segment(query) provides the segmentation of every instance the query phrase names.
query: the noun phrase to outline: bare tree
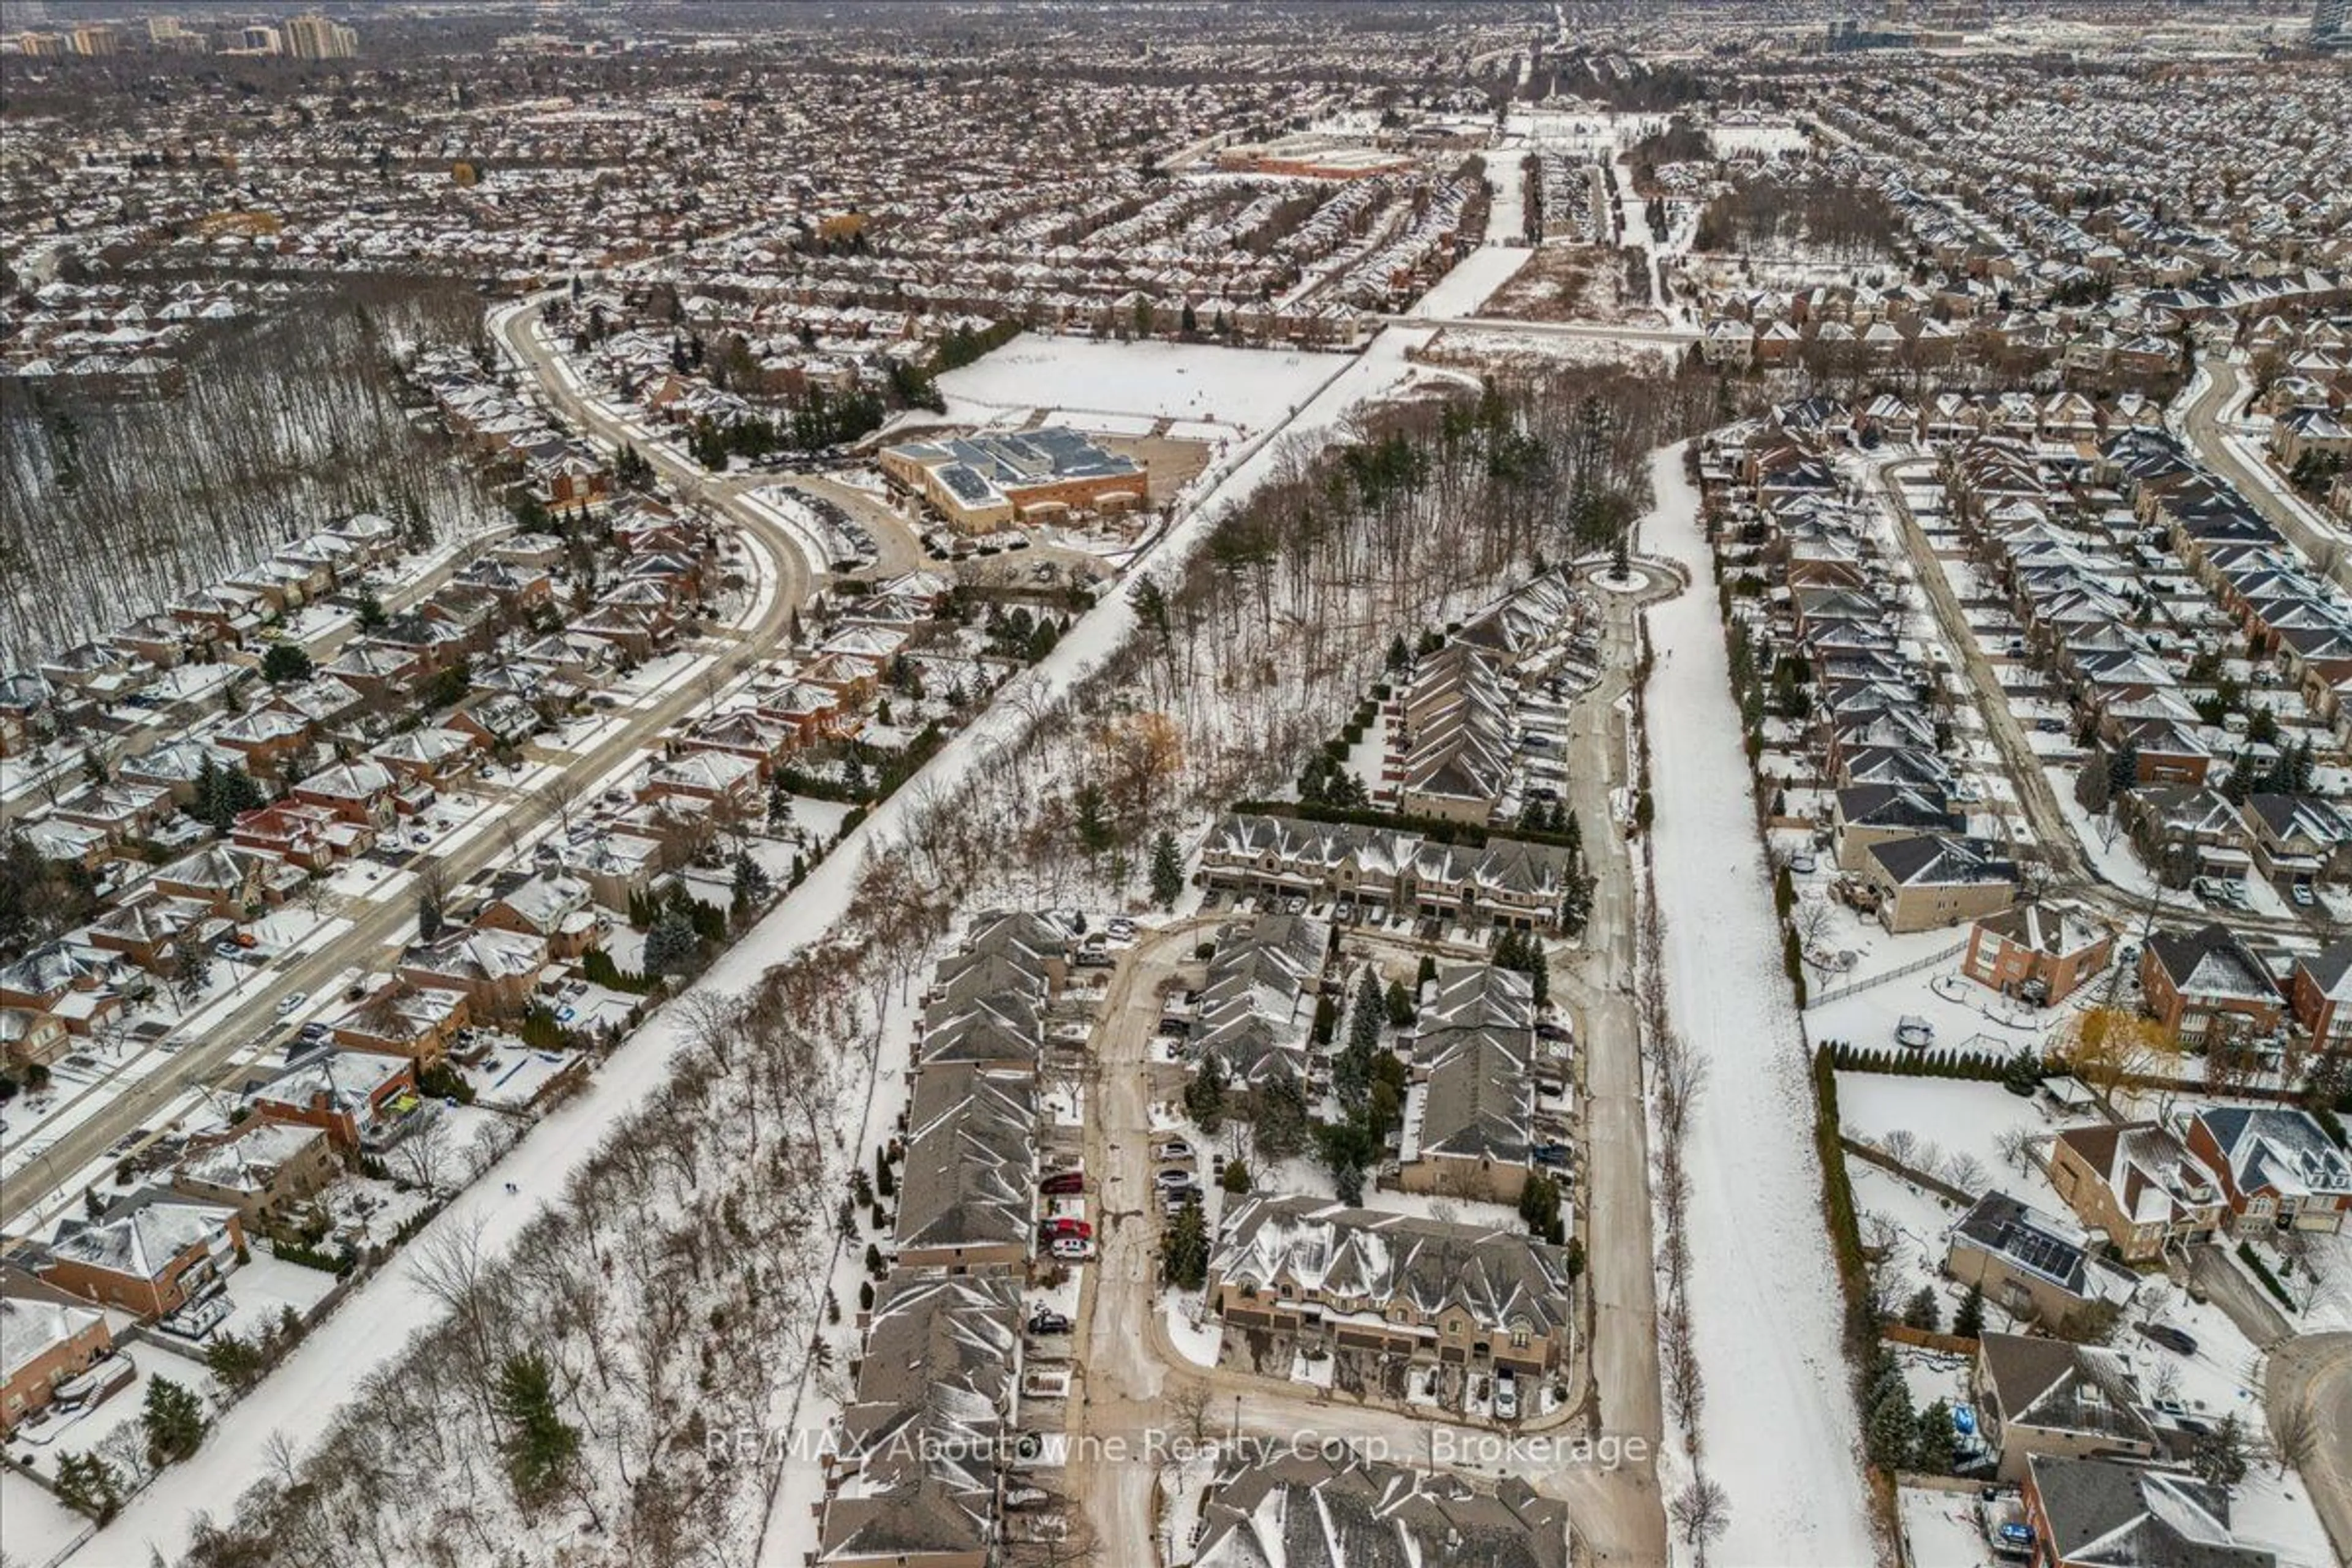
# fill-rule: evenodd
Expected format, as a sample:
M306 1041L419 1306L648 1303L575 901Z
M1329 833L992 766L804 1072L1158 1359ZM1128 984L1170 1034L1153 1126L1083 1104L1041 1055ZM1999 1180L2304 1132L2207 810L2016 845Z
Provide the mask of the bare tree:
M1668 1513L1683 1542L1692 1549L1699 1568L1705 1568L1708 1547L1728 1530L1728 1499L1721 1486L1702 1473L1671 1500Z
M581 781L568 769L551 773L536 790L536 797L544 812L556 816L563 829L568 833L572 826L572 812L583 791Z

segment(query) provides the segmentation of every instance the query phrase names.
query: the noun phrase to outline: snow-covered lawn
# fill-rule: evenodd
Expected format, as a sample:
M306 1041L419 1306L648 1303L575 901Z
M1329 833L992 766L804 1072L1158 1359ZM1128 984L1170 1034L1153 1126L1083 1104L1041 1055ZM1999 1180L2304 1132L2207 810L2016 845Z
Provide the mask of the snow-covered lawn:
M5 1551L10 1563L34 1568L55 1562L94 1528L89 1520L65 1506L45 1488L12 1468L0 1469L0 1551Z
M1841 1342L1842 1303L1821 1215L1821 1174L1812 1149L1805 1039L1780 972L1780 939L1752 813L1722 629L1695 495L1678 447L1663 450L1651 465L1658 508L1643 526L1643 547L1685 563L1697 586L1650 612L1654 646L1673 653L1654 667L1650 689L1657 880L1664 910L1671 1019L1707 1065L1709 1076L1691 1114L1687 1155L1692 1182L1689 1229L1696 1343L1710 1387L1700 1426L1707 1470L1729 1495L1729 1529L1709 1557L1720 1563L1868 1563L1879 1556L1859 1470L1857 1426Z
M1905 1487L1897 1492L1898 1524L1909 1550L1909 1561L1925 1568L1994 1568L1994 1561L1977 1514L1977 1499L1973 1490L1952 1492Z
M2045 1208L2055 1205L2038 1173L2029 1177L2004 1159L2000 1146L2005 1133L2021 1132L2032 1139L2047 1138L2059 1125L2046 1119L2035 1100L2013 1095L1998 1083L1844 1071L1837 1075L1840 1121L1844 1134L1884 1148L1892 1134L1910 1135L1905 1163L1973 1191L1990 1182ZM1972 1180L1959 1180L1953 1172L1960 1161L1973 1161L1984 1174Z
M288 1309L305 1320L337 1283L332 1273L275 1258L265 1247L252 1249L248 1261L233 1271L227 1281L227 1295L233 1310L215 1332L231 1334L252 1341L278 1325Z
M962 404L985 411L1031 407L1234 425L1253 435L1281 422L1351 362L1338 356L1282 350L1264 351L1158 342L1122 342L1027 333L967 366L940 376L939 388L954 414Z

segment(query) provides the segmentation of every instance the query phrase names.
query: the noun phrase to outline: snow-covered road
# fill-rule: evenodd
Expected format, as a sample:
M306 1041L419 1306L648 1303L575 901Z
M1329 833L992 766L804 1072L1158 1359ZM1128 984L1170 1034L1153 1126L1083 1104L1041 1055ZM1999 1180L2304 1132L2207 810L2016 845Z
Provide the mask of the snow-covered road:
M1706 1469L1728 1493L1730 1530L1708 1556L1716 1563L1868 1563L1879 1558L1860 1474L1856 1426L1841 1341L1841 1300L1822 1215L1820 1173L1812 1145L1805 1042L1780 966L1780 938L1748 789L1748 774L1696 495L1677 445L1653 459L1656 509L1642 525L1644 552L1685 564L1696 586L1651 612L1656 662L1648 689L1657 885L1664 912L1672 1023L1707 1064L1707 1079L1690 1117L1692 1319L1707 1391L1701 1422Z

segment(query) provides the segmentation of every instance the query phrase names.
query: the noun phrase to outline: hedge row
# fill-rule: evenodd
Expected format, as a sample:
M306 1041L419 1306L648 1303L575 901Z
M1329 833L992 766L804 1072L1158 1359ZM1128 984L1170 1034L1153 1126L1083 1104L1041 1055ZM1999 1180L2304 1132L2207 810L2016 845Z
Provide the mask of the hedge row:
M2298 1306L2273 1272L2248 1242L2240 1241L2236 1254L2276 1300L2290 1311L2297 1311Z
M1836 1074L1839 1065L1832 1049L1822 1046L1814 1051L1812 1083L1815 1110L1814 1134L1823 1181L1824 1208L1841 1285L1847 1309L1849 1348L1857 1358L1874 1342L1877 1326L1870 1321L1870 1282L1859 1232L1857 1212L1841 1141Z

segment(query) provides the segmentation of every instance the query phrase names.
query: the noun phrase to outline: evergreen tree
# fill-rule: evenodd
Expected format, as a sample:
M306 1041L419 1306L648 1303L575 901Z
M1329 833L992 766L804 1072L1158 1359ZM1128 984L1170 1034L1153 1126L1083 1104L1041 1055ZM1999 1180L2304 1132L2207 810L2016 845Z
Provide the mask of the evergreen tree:
M673 910L663 915L649 931L645 942L644 967L651 974L680 974L691 967L700 946L700 939L689 918Z
M1386 992L1385 1008L1390 1023L1396 1027L1402 1028L1411 1025L1415 1021L1417 1011L1412 994L1400 980L1391 980Z
M1980 1286L1972 1284L1954 1315L1953 1332L1967 1339L1980 1337L1983 1328L1984 1296Z
M1255 1092L1252 1119L1257 1152L1262 1159L1271 1163L1298 1154L1306 1146L1311 1123L1303 1088L1286 1068L1277 1067L1265 1084Z
M1181 855L1176 838L1172 832L1163 829L1155 837L1152 848L1150 873L1151 894L1155 903L1163 910L1171 910L1183 889L1184 879Z
M1187 1116L1206 1134L1214 1134L1222 1126L1225 1111L1227 1093L1227 1079L1222 1060L1213 1051L1204 1054L1182 1096Z
M1115 835L1109 820L1105 795L1100 786L1090 780L1079 786L1073 800L1076 829L1080 847L1091 865L1114 846Z
M1518 1214L1533 1237L1555 1244L1560 1241L1563 1226L1560 1188L1552 1178L1539 1172L1529 1175L1522 1190L1518 1204Z
M1949 1475L1958 1462L1952 1409L1948 1400L1939 1397L1920 1412L1914 1446L1913 1468L1931 1475Z
M553 1369L545 1357L534 1350L509 1356L500 1370L495 1388L495 1408L508 1427L502 1446L517 1500L527 1507L547 1497L563 1479L577 1457L581 1440L578 1429L561 1420Z
M56 1494L62 1502L103 1525L110 1521L119 1511L122 1499L121 1479L110 1463L93 1454L67 1453L60 1454L55 1483Z
M1161 1278L1165 1284L1182 1289L1196 1289L1204 1285L1210 1256L1210 1241L1201 1204L1197 1198L1185 1202L1163 1235L1161 1246Z
M151 1461L160 1466L182 1460L193 1455L201 1442L206 1424L199 1400L192 1391L173 1380L158 1376L150 1380L142 1415Z
M1930 1332L1940 1331L1941 1322L1940 1308L1932 1286L1922 1286L1910 1299L1904 1311L1903 1320L1908 1327Z
M1378 1154L1377 1147L1362 1121L1352 1118L1335 1123L1315 1125L1313 1131L1318 1155L1333 1180L1335 1194L1340 1203L1354 1205L1362 1202L1364 1174Z
M1890 1358L1881 1354L1879 1370L1866 1387L1864 1434L1866 1453L1872 1464L1890 1472L1909 1467L1916 1447L1918 1422L1900 1372Z
M291 684L310 679L314 672L314 664L310 655L299 645L282 641L270 645L263 655L259 668L264 680L273 685Z
M740 851L735 856L732 870L731 896L735 908L740 911L749 911L765 904L773 892L772 881L768 873L748 851Z

